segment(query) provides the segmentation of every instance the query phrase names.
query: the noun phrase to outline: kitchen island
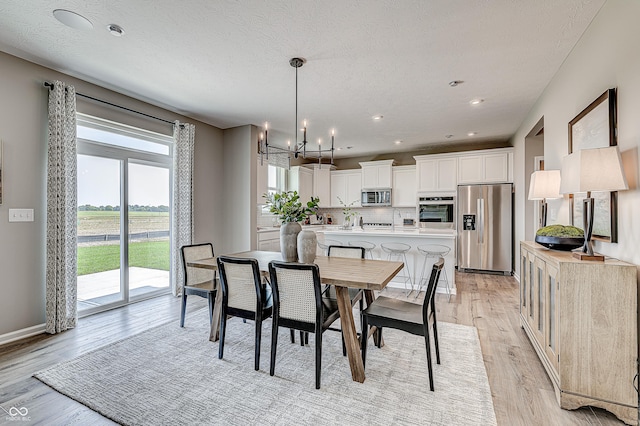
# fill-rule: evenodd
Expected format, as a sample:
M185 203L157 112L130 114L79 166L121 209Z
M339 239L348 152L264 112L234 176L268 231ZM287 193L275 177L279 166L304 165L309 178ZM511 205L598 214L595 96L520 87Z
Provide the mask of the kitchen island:
M395 226L382 229L375 228L371 229L356 227L347 230L336 227L327 227L316 232L319 241L334 240L346 246L351 241L366 241L377 245L372 253L374 259L387 259L387 254L381 248L379 244L395 242L410 245L411 249L406 253L408 268L416 290L420 278L424 257L416 248L421 245L434 244L446 246L452 250L444 257L446 274L448 279L451 293L455 294L456 231L449 229L436 229ZM404 288L402 277L402 271L387 285L391 287ZM446 293L446 286L443 273L436 291ZM437 259L430 257L427 261L427 270L430 274L430 268Z

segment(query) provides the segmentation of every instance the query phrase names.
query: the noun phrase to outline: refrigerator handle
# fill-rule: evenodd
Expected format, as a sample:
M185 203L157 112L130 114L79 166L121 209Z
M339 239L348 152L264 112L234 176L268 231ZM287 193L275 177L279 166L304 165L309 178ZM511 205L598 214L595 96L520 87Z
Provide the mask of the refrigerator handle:
M477 201L478 226L478 244L484 244L484 199L480 197Z

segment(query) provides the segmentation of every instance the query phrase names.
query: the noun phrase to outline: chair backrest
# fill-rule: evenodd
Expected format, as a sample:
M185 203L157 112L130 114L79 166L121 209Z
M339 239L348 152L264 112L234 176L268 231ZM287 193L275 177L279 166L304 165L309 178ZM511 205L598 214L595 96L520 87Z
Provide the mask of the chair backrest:
M215 271L202 268L187 267L187 262L197 260L214 257L213 247L211 243L200 244L186 245L181 247L182 259L184 271L184 285L188 286L210 282L215 279Z
M365 254L365 250L363 247L355 246L348 246L332 245L328 247L328 256L333 257L355 258L359 258L364 259Z
M270 278L273 294L274 315L276 314L281 318L312 324L322 324L322 303L320 276L318 266L314 264L289 263L273 261L269 263Z
M435 294L436 287L444 264L444 260L441 256L438 261L434 263L432 269L424 299L422 312L423 316L423 320L426 325L428 323L429 307L433 307L433 303Z
M218 268L223 297L223 303L228 307L256 312L262 307L265 296L265 289L262 285L261 281L261 277L257 260L249 258L237 258L225 256L221 256L217 258Z

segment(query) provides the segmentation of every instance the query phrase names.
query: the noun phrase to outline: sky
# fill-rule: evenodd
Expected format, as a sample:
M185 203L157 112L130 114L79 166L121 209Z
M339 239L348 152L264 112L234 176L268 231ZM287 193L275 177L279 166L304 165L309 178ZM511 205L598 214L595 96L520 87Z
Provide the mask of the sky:
M87 155L78 155L77 171L78 175L78 205L108 206L120 206L120 168L121 160ZM150 206L169 205L169 170L165 168L133 163L129 161L129 204ZM77 137L83 139L159 154L169 154L169 146L165 144L117 133L78 125L77 130Z
M120 160L84 155L78 155L78 205L89 204L95 206L109 205L114 206L120 205ZM129 163L129 205L148 205L152 206L169 205L169 169L139 164Z

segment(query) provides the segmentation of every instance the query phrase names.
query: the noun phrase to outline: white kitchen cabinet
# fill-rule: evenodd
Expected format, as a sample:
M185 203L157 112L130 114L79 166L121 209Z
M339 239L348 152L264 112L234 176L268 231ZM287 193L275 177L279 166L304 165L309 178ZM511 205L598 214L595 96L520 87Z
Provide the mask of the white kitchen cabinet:
M308 202L311 198L313 194L313 171L308 168L300 166L296 166L290 168L289 175L289 191L297 191L300 197L300 200L304 203Z
M392 198L392 207L415 207L417 201L416 170L416 166L399 166L397 167L393 167Z
M362 162L360 163L362 176L362 189L371 189L392 188L392 170L393 160L379 160L381 161Z
M512 148L501 149L485 150L466 153L459 156L458 179L458 184L508 183L513 181L512 174L513 152Z
M352 207L361 207L361 188L362 179L360 170L342 170L340 171L331 171L331 207L343 207L339 200L340 198L347 206L353 202Z
M256 196L257 204L261 205L265 204L265 199L263 198L263 194L267 193L268 185L268 164L265 160L261 166L260 162L260 158L257 161L257 183Z
M331 166L325 165L320 166L315 163L313 170L313 196L319 198L319 207L331 207Z
M416 176L417 192L455 192L457 189L458 160L456 156L426 155L424 156L415 156L416 164Z

